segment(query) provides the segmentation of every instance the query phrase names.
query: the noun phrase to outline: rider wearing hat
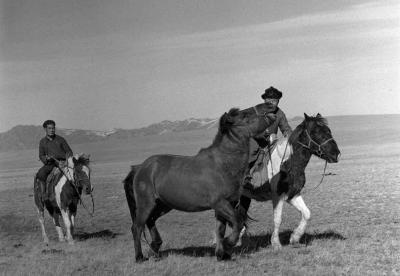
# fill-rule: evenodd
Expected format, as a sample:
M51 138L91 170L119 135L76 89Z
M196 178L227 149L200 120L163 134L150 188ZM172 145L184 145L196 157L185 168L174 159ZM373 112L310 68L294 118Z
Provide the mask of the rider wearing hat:
M261 96L265 103L271 105L275 107L274 113L276 114L276 119L265 131L262 135L254 139L258 144L252 143L252 149L250 153L250 163L255 162L254 158L258 156L259 147L264 148L272 144L277 139L277 135L278 129L282 132L283 136L288 137L292 133L292 129L288 123L285 113L278 107L279 101L282 96L282 92L272 86L266 89L264 93Z
M284 112L278 107L279 101L282 96L282 92L275 88L271 86L271 87L265 90L264 94L261 95L261 97L264 101L264 102L272 105L276 107L275 112L277 118L274 123L267 128L265 132L264 137L270 144L277 139L277 133L279 128L283 135L283 136L287 137L293 132L288 122Z

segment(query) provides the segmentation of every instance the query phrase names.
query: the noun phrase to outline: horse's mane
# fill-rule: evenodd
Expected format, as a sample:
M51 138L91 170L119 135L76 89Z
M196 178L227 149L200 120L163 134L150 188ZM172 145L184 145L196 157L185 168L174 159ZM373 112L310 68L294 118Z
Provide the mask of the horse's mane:
M219 145L221 142L223 137L230 134L231 130L234 125L234 120L233 122L232 118L237 116L241 113L239 108L231 108L228 113L225 113L220 117L218 131L214 139L212 144L209 147L201 149L200 152L215 146Z
M90 162L90 156L89 156L85 154L80 154L76 156L75 155L75 159L76 159L78 164L86 166L89 166Z
M316 116L307 116L295 129L292 133L289 138L289 143L292 144L297 141L298 141L300 134L307 128L308 124L312 123L313 122L321 126L328 126L328 124L327 120L318 113Z

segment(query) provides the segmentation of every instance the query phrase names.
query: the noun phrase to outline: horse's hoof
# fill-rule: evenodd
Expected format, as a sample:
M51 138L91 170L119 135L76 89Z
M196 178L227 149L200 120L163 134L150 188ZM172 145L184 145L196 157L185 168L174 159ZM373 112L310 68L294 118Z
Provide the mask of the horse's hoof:
M300 248L305 247L305 245L298 243L300 242L296 242L294 243L290 243L290 246L293 248Z
M43 242L47 247L49 244L49 239L47 238L45 238Z
M68 245L73 246L75 244L74 240L69 240L68 243Z
M299 243L300 237L292 236L291 235L289 243L292 245L292 244L296 244Z
M135 258L136 263L141 263L148 260L148 258L146 258L142 255L140 255Z
M217 255L217 260L220 261L226 261L231 260L231 255L225 252L223 254Z
M273 244L273 250L276 250L277 251L282 249L282 245L280 244Z
M153 253L158 254L159 252L159 250L162 244L162 242L151 242L150 246Z

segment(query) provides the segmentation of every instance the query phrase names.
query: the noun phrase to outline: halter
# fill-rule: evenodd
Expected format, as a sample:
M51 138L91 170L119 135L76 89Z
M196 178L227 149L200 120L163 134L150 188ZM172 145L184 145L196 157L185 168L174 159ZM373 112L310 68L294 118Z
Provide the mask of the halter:
M333 137L330 138L323 142L324 143L319 144L314 140L312 138L309 133L307 129L305 131L309 139L308 144L309 145L306 145L298 141L297 142L302 146L310 150L311 152L311 143L313 143L318 146L318 150L315 152L320 158L324 153L322 149L322 146L332 140L334 140Z
M309 139L308 144L309 145L306 145L298 141L297 142L302 146L310 150L311 152L311 143L313 143L317 145L318 146L318 150L315 152L321 159L324 152L322 150L322 146L332 140L334 140L333 137L330 138L323 142L324 143L319 144L315 141L312 138L309 133L307 129L305 131ZM321 180L320 180L319 184L312 189L310 190L315 190L322 184L325 174L328 160L327 162L325 159L325 164ZM304 194L308 191L307 190L303 192L305 193Z

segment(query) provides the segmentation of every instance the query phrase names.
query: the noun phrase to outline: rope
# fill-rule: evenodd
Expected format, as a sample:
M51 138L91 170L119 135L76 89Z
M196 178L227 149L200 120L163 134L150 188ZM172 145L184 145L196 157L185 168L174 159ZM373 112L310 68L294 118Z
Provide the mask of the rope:
M325 163L324 169L321 180L320 181L318 185L313 188L309 189L310 190L305 190L303 194L305 194L311 191L315 191L322 183L324 178L327 166L327 160Z

